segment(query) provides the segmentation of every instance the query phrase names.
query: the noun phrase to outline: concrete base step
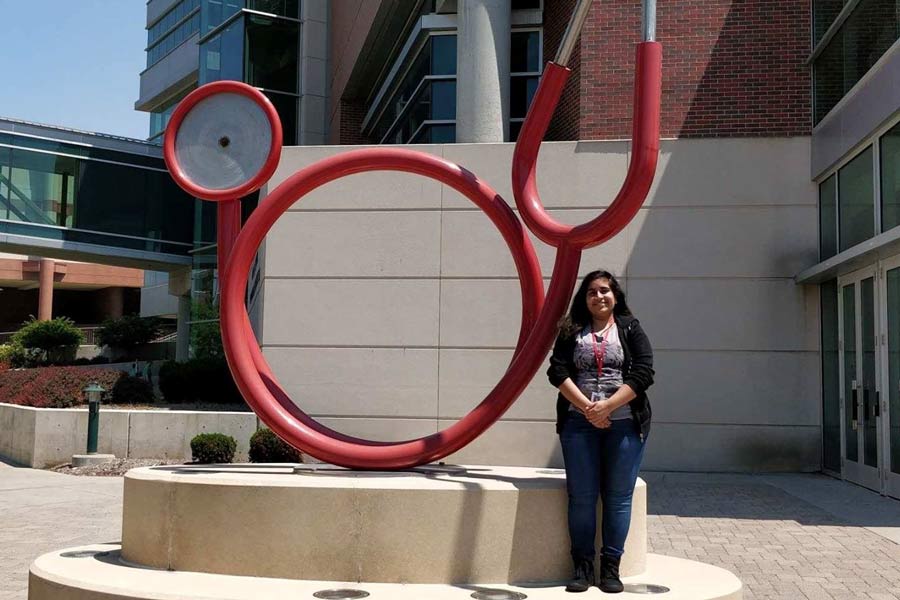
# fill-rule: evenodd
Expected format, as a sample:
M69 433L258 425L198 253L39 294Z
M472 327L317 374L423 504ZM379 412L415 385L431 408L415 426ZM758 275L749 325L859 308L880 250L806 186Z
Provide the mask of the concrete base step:
M91 545L52 552L39 557L30 567L28 600L251 600L285 598L314 600L314 592L345 588L365 590L369 600L468 600L474 592L498 589L518 591L531 600L543 600L571 598L560 583L505 585L395 584L297 580L158 570L121 562L120 545ZM741 600L742 585L735 575L723 569L703 563L648 553L646 572L622 579L625 584L652 584L669 588L669 592L655 596L667 600ZM655 597L640 593L632 593L627 590L615 597L621 600ZM578 597L584 599L608 597L595 587Z

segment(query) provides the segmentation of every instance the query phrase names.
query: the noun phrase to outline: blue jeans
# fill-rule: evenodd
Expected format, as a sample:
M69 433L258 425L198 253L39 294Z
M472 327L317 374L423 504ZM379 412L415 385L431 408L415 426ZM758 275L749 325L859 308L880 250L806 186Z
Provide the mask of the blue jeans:
M602 502L602 555L621 557L630 525L632 497L645 446L632 419L614 420L609 428L599 429L590 424L581 413L570 412L560 435L566 472L568 496L568 521L572 557L576 564L581 560L593 561L595 556L596 517L598 497Z

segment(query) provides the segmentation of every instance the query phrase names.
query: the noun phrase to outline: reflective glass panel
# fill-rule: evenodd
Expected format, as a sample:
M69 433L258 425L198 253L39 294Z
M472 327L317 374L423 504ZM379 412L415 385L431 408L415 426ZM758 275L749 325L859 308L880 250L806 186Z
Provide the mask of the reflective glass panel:
M77 159L27 151L13 148L10 154L10 168L5 178L8 215L8 219L32 223L59 226L71 226L73 219L78 163Z
M859 81L900 36L900 21L895 0L861 0L814 63L815 91L815 122L821 120L854 85Z
M820 285L822 320L822 341L823 405L823 465L826 470L840 472L840 396L838 338L838 310L837 281L831 280Z
M240 10L243 6L243 0L203 0L201 6L201 27L204 34L212 30Z
M832 175L819 185L819 226L820 260L824 260L837 254L837 175Z
M853 419L854 412L853 407L856 402L857 396L854 388L857 381L856 323L855 306L855 286L851 284L843 287L842 292L843 296L842 300L843 366L844 383L843 388L845 403L845 457L849 460L856 462L858 458L858 442L856 424Z
M457 39L456 35L435 35L430 38L431 52L431 66L429 74L434 75L455 75L457 63Z
M860 427L863 436L864 464L873 467L877 466L876 404L877 400L876 391L877 387L876 378L876 338L877 334L874 315L874 278L862 279L860 290L861 295L860 299L861 327L862 366L863 386L862 395L863 403L860 413Z
M881 202L882 218L882 231L886 231L900 224L900 125L897 125L885 134L880 141Z
M845 0L814 0L813 5L813 29L814 33L813 46L817 44L838 15L847 1Z
M238 18L227 26L221 33L208 40L201 45L200 56L200 84L221 80L227 80L244 81L243 19Z
M887 272L887 319L888 341L888 393L890 432L890 468L893 473L900 474L900 269L892 269Z
M271 19L254 15L245 18L247 22L246 31L247 62L246 69L246 82L256 87L292 93L299 93L298 64L299 40L299 23L291 21Z
M839 231L840 251L845 250L872 237L874 233L874 196L873 173L873 151L871 146L842 168L838 172Z
M267 13L295 18L299 18L299 0L247 0L247 8Z

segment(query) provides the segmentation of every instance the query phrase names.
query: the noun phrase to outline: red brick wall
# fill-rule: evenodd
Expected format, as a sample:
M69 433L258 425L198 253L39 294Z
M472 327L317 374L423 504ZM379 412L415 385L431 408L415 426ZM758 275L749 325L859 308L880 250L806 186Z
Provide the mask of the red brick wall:
M580 64L581 50L577 45L568 65L572 69L572 73L565 87L559 104L545 136L546 141L579 139L580 101L581 71ZM575 5L575 0L544 0L543 63L555 58L567 24Z
M810 0L658 0L657 38L663 45L663 90L661 128L663 137L778 136L806 135L810 133L810 71L803 63L810 50ZM610 139L630 137L633 84L634 46L640 39L641 0L595 0L582 34L579 139ZM547 11L556 2L547 0ZM549 19L545 19L545 28L550 29Z
M361 133L362 127L362 123L366 113L363 101L349 101L341 99L336 121L339 121L340 135L338 143L346 145L358 145L369 144L372 142Z

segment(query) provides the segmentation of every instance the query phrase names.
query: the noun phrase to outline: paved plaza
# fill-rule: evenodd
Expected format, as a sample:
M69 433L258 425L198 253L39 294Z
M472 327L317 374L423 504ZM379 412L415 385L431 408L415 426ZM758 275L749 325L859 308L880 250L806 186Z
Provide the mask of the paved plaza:
M900 599L900 503L822 475L737 475L645 473L649 493L648 522L650 551L693 559L725 567L738 575L745 584L745 599L870 599L875 600ZM24 600L27 596L27 572L30 561L42 553L70 546L120 540L122 479L69 476L45 471L17 468L0 463L0 600Z

